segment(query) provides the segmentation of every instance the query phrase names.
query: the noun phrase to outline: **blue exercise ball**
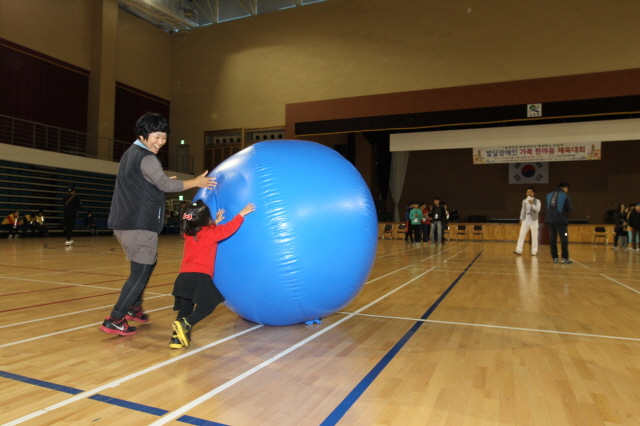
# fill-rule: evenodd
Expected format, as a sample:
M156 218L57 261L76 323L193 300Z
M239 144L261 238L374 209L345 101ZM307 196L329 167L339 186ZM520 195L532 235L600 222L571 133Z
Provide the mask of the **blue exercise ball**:
M248 215L240 229L234 235L219 243L215 264L214 282L226 299L226 305L239 316L256 323L274 326L292 325L328 316L345 307L361 290L373 266L377 244L377 217L370 191L356 168L336 151L318 143L304 141L280 140L256 143L225 160L209 174L217 178L218 186L214 189L201 189L194 199L202 199L209 207L213 215L220 208L225 209L225 222L230 220L249 202L256 204L256 211Z

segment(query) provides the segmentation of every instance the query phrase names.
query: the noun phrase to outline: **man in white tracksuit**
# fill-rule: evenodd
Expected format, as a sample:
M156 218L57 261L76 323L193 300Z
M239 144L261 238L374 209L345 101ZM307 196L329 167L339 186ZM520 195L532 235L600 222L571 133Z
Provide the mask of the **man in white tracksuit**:
M538 215L541 208L541 204L540 200L535 198L535 193L534 188L530 187L526 190L526 197L522 202L522 206L520 216L521 227L516 249L514 253L518 255L522 254L523 247L526 236L529 231L531 232L531 245L532 243L531 255L536 257L538 249Z

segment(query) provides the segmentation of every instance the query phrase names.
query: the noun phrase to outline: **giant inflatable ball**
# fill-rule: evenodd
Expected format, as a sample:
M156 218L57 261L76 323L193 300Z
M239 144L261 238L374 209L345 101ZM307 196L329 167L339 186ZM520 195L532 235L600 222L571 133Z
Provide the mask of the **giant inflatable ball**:
M225 222L230 220L249 202L256 204L256 211L246 216L243 224L235 234L219 243L215 265L214 282L226 299L226 305L240 317L256 323L274 326L291 325L326 317L345 307L361 290L372 268L377 244L377 220L375 207L368 187L355 167L334 150L314 142L283 140L256 143L227 159L209 174L217 178L218 186L214 189L201 189L196 196L208 205L214 217L219 208L225 209Z

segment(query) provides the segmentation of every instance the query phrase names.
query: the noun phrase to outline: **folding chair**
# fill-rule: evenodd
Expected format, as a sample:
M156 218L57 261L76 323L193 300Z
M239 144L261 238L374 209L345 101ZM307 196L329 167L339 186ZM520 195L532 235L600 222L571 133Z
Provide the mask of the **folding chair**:
M465 241L467 240L467 229L466 225L459 225L457 226L456 235L456 241L458 241L458 237L462 235L463 236Z
M393 229L393 224L385 224L384 229L382 235L382 239L385 239L385 237L388 239L392 239L393 237L394 232Z
M406 227L406 223L400 223L397 228L396 234L398 239L403 239L404 237L400 238L400 234L404 234L406 236L407 231Z
M473 227L473 231L472 238L475 242L475 239L476 235L480 235L480 241L483 241L483 226L481 225L474 225Z
M606 245L608 245L608 237L607 232L605 227L599 226L594 228L594 245L597 245L597 239L600 238L604 238L605 244Z

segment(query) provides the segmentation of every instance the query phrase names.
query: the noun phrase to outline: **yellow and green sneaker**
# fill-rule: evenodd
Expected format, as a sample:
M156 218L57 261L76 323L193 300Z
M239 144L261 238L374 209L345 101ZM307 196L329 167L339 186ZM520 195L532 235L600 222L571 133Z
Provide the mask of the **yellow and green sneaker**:
M170 348L181 348L184 346L180 341L177 336L176 333L174 333L170 341Z
M191 326L185 318L181 318L172 323L173 330L184 347L188 347L190 343L190 336Z

